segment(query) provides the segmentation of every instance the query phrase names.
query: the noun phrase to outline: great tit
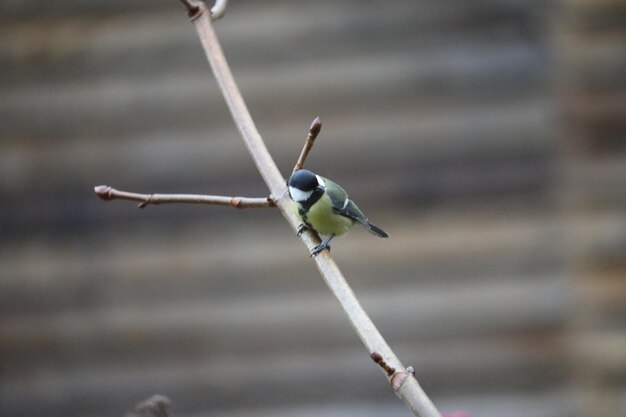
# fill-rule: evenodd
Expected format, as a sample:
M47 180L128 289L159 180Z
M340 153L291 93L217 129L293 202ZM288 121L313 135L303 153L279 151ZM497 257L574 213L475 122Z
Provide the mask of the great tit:
M390 235L370 222L342 188L334 182L305 169L300 169L293 172L288 182L289 195L293 203L294 210L303 222L298 229L298 235L308 229L314 229L317 233L329 236L323 242L313 248L311 255L314 256L329 247L330 241L336 236L342 235L350 230L355 222L361 224L371 233L382 238L386 238Z

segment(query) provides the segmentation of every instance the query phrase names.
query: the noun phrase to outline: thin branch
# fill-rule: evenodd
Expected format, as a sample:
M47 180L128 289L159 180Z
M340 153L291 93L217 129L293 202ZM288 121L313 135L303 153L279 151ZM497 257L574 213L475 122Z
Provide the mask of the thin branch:
M199 8L196 14L190 17L195 26L197 32L216 79L219 85L235 123L239 130L258 170L278 205L278 200L287 196L285 182L264 143L245 104L226 61L223 52L212 27L210 14L203 3L199 3Z
M237 127L261 175L266 183L277 206L295 232L300 223L292 209L288 199L285 181L268 151L252 119L226 61L220 45L212 26L209 14L205 6L201 5L199 11L191 17L209 62ZM313 258L324 280L340 303L356 332L370 353L378 353L390 367L397 369L406 369L391 349L364 310L336 264L328 252L325 251ZM414 415L421 417L440 417L439 413L412 374L406 372L406 376L399 381L392 381L393 375L389 376L385 373L397 396L402 399ZM309 231L300 234L309 251L319 242L319 235Z
M319 117L316 117L312 123L310 127L306 142L296 163L293 170L294 171L304 168L304 163L307 157L309 152L313 146L315 140L320 132L322 125Z
M274 207L275 205L271 198L257 198L235 197L218 196L187 194L142 194L117 190L111 187L105 185L95 186L94 190L98 197L104 200L111 200L118 199L136 201L140 202L138 207L143 208L150 204L154 205L163 204L183 203L231 206L237 208L261 208Z

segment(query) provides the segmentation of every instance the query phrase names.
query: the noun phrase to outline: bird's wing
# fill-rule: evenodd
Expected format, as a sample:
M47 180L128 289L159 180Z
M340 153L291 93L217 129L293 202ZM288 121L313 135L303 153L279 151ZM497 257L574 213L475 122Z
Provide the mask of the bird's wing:
M325 182L333 185L335 187L326 187L326 191L332 203L333 208L338 214L351 219L364 225L368 225L368 220L361 211L340 186L330 180L324 178Z

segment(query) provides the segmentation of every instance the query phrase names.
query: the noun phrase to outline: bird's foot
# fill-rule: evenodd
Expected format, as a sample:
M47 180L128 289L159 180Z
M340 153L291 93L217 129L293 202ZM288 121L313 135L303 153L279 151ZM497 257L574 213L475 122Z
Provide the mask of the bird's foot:
M331 240L335 237L335 234L332 234L328 237L318 245L313 248L311 252L311 257L313 257L317 255L322 251L327 248L330 252L330 246L329 244Z
M317 256L319 253L328 248L329 252L331 248L328 242L323 242L320 244L315 246L311 251L311 257Z

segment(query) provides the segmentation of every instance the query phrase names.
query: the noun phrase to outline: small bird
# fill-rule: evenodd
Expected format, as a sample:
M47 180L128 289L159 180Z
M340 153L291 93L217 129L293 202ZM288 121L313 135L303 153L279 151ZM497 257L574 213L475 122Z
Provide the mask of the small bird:
M293 172L288 182L289 195L293 203L294 210L303 222L298 229L298 235L309 229L314 229L317 233L329 236L323 242L313 248L311 255L315 256L325 249L330 249L329 243L336 236L342 235L349 231L356 222L362 225L371 233L382 238L390 237L387 233L370 222L342 188L334 182L305 169L300 169Z

